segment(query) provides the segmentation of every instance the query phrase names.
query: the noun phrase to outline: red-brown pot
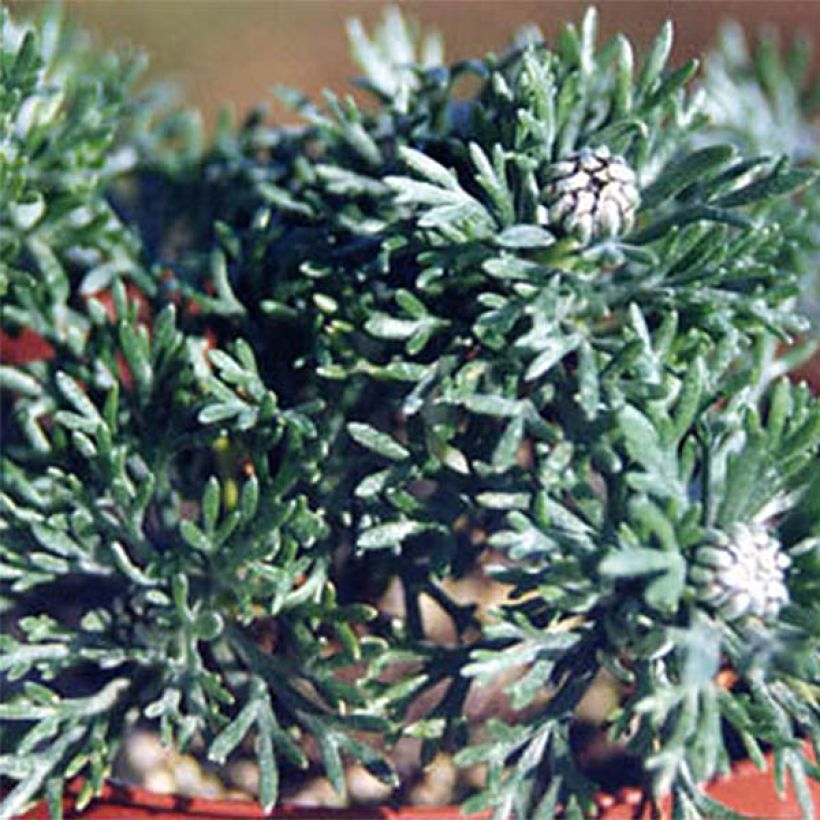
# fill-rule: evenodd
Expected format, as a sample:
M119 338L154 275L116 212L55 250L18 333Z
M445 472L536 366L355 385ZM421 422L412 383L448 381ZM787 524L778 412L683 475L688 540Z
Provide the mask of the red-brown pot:
M27 328L22 329L17 335L11 335L0 327L0 362L7 365L22 365L38 361L46 361L52 359L54 355L54 348L36 332Z
M64 801L64 817L102 820L177 820L184 818L254 820L417 820L461 820L465 818L457 806L392 808L388 807L361 807L342 809L290 806L282 806L266 814L252 801L208 799L156 794L143 789L111 782L106 783L100 796L93 800L81 814L75 811L75 800L82 783L77 779L69 785ZM767 771L759 771L749 760L733 765L732 775L716 779L708 788L708 793L715 799L750 818L793 820L801 815L791 784L782 800L776 795L772 772L772 762L769 756ZM642 793L636 789L625 789L614 795L600 794L597 801L604 820L626 820L651 817L651 808L642 802ZM20 820L48 820L48 810L45 803L40 803ZM820 808L820 785L811 779L810 787L815 804ZM485 812L468 816L473 820L487 820L491 813ZM661 806L665 816L672 808L667 799Z
M816 352L813 357L789 373L793 382L806 381L815 395L820 395L820 352Z

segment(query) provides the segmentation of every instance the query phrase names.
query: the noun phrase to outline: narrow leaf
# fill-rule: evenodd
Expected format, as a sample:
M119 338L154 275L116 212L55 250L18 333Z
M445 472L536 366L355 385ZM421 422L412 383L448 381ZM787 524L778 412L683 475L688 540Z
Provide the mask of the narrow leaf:
M393 461L400 461L409 457L409 451L388 434L379 431L367 424L356 422L352 422L347 425L348 433L357 443L366 448Z

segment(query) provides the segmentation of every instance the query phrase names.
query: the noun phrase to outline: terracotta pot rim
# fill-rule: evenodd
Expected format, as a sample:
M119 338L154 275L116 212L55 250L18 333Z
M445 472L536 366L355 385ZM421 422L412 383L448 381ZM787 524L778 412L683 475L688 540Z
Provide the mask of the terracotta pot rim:
M204 820L226 818L241 820L385 820L458 820L465 817L474 820L490 820L491 810L465 816L457 805L392 807L381 805L338 808L305 806L286 804L265 813L256 801L225 798L191 797L175 794L160 794L112 779L106 781L100 794L91 801L89 810L109 806L115 810L111 817L126 818L128 808L139 812L139 817L154 817L158 820L187 817ZM733 762L730 773L718 776L708 785L708 793L714 798L734 804L736 810L753 812L750 816L791 817L796 806L791 786L782 799L775 796L771 772L773 765L772 754L766 754L766 768L760 769L749 759ZM649 805L642 790L636 787L625 787L614 793L599 792L595 800L605 819L647 817ZM64 799L67 817L83 817L74 808L74 800L82 787L84 780L78 777L67 784ZM41 801L25 818L36 820L48 817L46 806ZM815 800L820 805L820 785L810 780L810 786ZM766 783L768 794L761 798L760 783ZM668 796L661 803L664 812L670 808ZM754 813L763 810L762 798L770 810L762 815ZM810 743L804 742L805 753L812 757ZM106 816L95 812L94 817Z
M106 806L123 810L130 808L161 818L180 817L208 819L231 818L243 820L459 820L466 818L473 820L489 820L492 814L491 810L465 815L458 805L392 807L384 805L337 807L304 806L296 804L282 804L265 813L257 801L249 799L197 797L153 792L145 788L112 778L106 780L100 793L92 799L88 808ZM613 794L601 792L596 796L596 802L602 811L618 808L633 810L644 802L644 793L638 787L626 787ZM78 777L65 784L64 801L67 817L83 817L74 808L74 801L84 785L84 778ZM31 812L23 817L34 820L48 815L42 813L44 806L42 802Z
M227 798L192 797L176 794L160 794L110 778L106 781L99 795L92 800L90 807L110 806L122 811L131 808L159 818L181 817L210 818L235 818L239 820L298 820L423 820L455 820L468 817L474 820L487 820L493 812L487 811L469 815L462 814L459 805L394 807L381 805L338 808L284 804L265 814L257 801ZM764 780L773 788L771 781L772 757L766 754L766 768L760 769L749 759L736 761L728 774L717 776L709 785L710 794L720 800L730 790L743 789L753 802L755 798L754 782ZM598 792L595 802L606 817L643 817L650 804L639 787L625 787L615 792ZM65 793L68 816L83 816L73 813L73 803L83 784L83 778L76 778L67 784ZM26 816L33 819L47 816L36 809ZM820 798L820 786L811 785L816 799ZM661 801L664 808L669 808L669 797ZM756 811L757 804L744 807ZM784 799L783 809L789 805Z
M489 811L466 816L462 814L458 806L416 806L395 808L381 805L348 807L327 807L284 804L277 806L269 812L264 812L259 803L250 799L196 797L177 794L162 794L112 778L105 781L102 790L88 805L107 805L122 809L133 808L156 814L161 817L228 818L240 820L288 820L300 818L306 820L329 820L347 818L358 820L412 820L418 818L441 820L469 817L477 820L490 817ZM67 783L64 795L73 812L73 802L83 785L83 778L78 778ZM32 818L41 816L32 814Z

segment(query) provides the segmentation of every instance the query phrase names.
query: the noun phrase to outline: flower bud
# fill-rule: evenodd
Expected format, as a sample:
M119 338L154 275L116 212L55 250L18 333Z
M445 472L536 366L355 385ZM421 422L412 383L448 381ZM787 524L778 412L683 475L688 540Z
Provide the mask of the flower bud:
M548 182L541 197L546 207L546 224L552 227L559 227L565 232L574 236L583 244L588 244L593 238L618 236L631 229L639 202L639 196L634 173L621 156L613 156L606 146L594 149L586 148L552 165L548 170Z
M694 561L689 573L690 580L698 591L700 600L712 607L726 620L731 621L753 615L768 620L775 618L788 599L788 592L785 582L785 571L790 563L789 557L784 553L778 540L763 525L735 523L723 532L717 531L711 532L706 541L695 550Z

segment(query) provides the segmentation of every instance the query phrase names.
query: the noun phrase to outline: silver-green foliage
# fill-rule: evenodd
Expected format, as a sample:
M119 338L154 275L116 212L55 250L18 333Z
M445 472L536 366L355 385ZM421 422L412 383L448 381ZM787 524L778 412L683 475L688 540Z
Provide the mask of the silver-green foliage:
M211 349L196 318L197 296L206 312L233 320L245 312L230 288L223 255L215 249L207 266L212 293L172 290L144 225L117 214L143 211L155 164L169 170L186 160L178 150L140 157L165 143L153 109L129 91L129 75L113 57L87 57L50 11L39 23L14 24L2 13L2 213L3 331L10 346L21 327L37 331L52 347L45 355L0 366L3 395L3 451L0 484L0 573L4 586L0 668L3 678L1 775L11 781L0 814L16 817L31 799L47 793L56 817L63 783L78 773L86 778L79 805L87 804L107 776L128 728L143 720L159 724L164 742L183 750L197 737L205 740L211 760L224 761L252 730L260 766L260 802L269 807L276 803L281 764L303 769L310 764L298 739L307 732L323 737L322 756L337 789L345 788L338 760L341 749L389 781L394 776L376 754L349 731L384 731L387 724L365 706L360 689L339 679L336 668L366 659L380 644L358 639L352 625L374 616L368 605L336 603L323 513L310 498L323 448L315 421L320 404L283 406L260 372L255 352L240 337L225 348ZM262 637L273 642L275 654L260 650Z
M482 92L434 132L411 138L398 148L399 172L386 162L383 180L394 194L377 213L387 224L380 254L341 282L351 282L361 329L380 344L367 344L353 328L330 376L365 374L412 373L417 377L397 393L409 454L393 467L376 451L357 493L363 499L359 547L428 554L430 577L419 582L417 569L406 572L405 587L447 601L437 581L459 562L458 520L463 516L490 533L489 544L507 558L493 573L514 590L465 663L461 647L453 653L450 690L425 730L425 755L458 736L466 679L488 683L514 668L522 674L508 689L514 707L523 709L545 690L554 692L548 704L508 727L494 722L485 741L458 753L460 763L489 765L486 791L467 802L470 809L493 806L498 816L553 816L558 804L587 813L595 787L576 767L567 746L573 710L601 668L620 678L628 694L611 728L646 765L656 797L671 789L680 811L693 816L715 811L697 785L729 765L721 719L733 724L756 759L761 739L774 743L779 770L789 769L808 816L805 779L816 771L795 749L801 732L818 742L817 712L808 693L817 670L816 612L804 593L816 564L816 525L805 511L816 488L820 414L808 391L777 382L773 346L808 328L792 308L802 273L793 226L795 192L813 181L810 167L793 167L787 157L750 157L711 128L702 112L703 94L685 91L695 66L666 72L670 30L664 29L644 63L634 71L631 48L621 37L597 50L592 11L579 30L565 28L554 49L533 41L505 57L470 66L486 80ZM702 592L691 571L694 554L713 530L762 521L795 560L788 577L795 594L774 622L726 617ZM538 210L550 193L550 167L580 151L605 146L636 170L641 197L634 225L622 235L581 242ZM415 679L415 695L442 681L443 658L418 651L429 676ZM742 694L725 693L714 680L722 659L740 674ZM450 600L448 609L467 634L476 625ZM412 699L405 687L395 702L399 714ZM433 489L420 498L411 489L422 478ZM408 632L420 629L409 612Z
M446 746L463 765L488 763L487 786L466 808L494 807L497 817L553 817L559 804L576 817L590 811L596 786L576 764L569 742L575 708L602 669L620 681L624 698L610 728L644 762L654 799L671 790L681 817L712 816L716 809L697 785L729 765L724 724L730 724L757 761L764 742L774 746L779 781L787 770L809 815L806 778L818 772L800 750L801 736L818 746L818 402L805 387L789 385L775 350L811 328L793 309L817 230L813 170L803 157L762 156L726 124L709 125L695 62L671 70L669 24L640 61L623 35L599 46L594 10L548 45L532 32L506 54L445 66L434 40L422 46L394 11L373 40L354 24L350 34L373 108L326 93L324 107L283 91L306 120L300 128L271 128L255 112L238 129L224 120L210 150L167 144L172 121L142 113L131 133L138 163L119 185L102 180L87 196L101 211L120 201L129 220L94 223L129 260L123 268L78 256L72 234L49 234L50 259L72 258L59 299L40 285L36 235L58 217L45 193L39 221L12 228L13 321L47 335L56 357L0 371L18 425L4 465L2 553L12 609L39 587L58 589L63 577L99 578L107 596L70 619L28 618L4 641L2 665L19 682L4 717L26 724L23 756L2 758L5 773L19 780L15 809L44 786L55 796L64 777L87 766L89 796L100 783L126 723L142 713L180 743L201 732L220 762L252 730L262 769L264 803L275 802L278 759L304 765L299 733L314 733L333 785L343 788L341 753L354 755L389 783L392 772L350 729L420 736L424 761ZM787 601L763 621L704 592L705 549L741 527L761 528L788 558ZM551 218L553 170L576 157L607 152L634 171L637 193L616 229L577 235L563 213ZM403 623L375 621L361 640L349 624L373 615L363 602L337 604L332 580L354 600L363 563L376 578L396 577L406 596ZM510 587L509 601L486 623L447 593L443 581L473 568L481 550L490 550L490 574ZM469 691L508 673L513 724L497 719L472 738L464 710ZM107 677L90 701L59 695L59 676L79 663L96 663ZM433 598L454 622L457 646L433 646L425 638L420 596ZM252 637L260 618L274 622L282 652L263 653ZM443 693L424 718L405 725L415 699L432 689ZM353 661L369 662L370 676L350 686L334 673ZM153 318L150 334L125 284L141 288ZM111 286L115 313L83 294ZM715 682L722 662L740 682L729 692ZM478 77L479 92L462 100L458 83ZM348 543L356 554L333 564L334 547ZM152 209L174 217L158 235ZM13 67L24 49L13 44L3 57ZM410 663L414 672L397 680L391 666ZM487 533L484 546L469 543L469 531Z

